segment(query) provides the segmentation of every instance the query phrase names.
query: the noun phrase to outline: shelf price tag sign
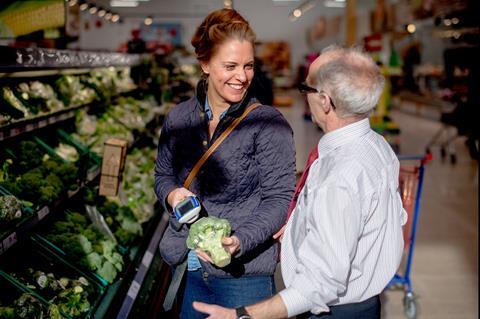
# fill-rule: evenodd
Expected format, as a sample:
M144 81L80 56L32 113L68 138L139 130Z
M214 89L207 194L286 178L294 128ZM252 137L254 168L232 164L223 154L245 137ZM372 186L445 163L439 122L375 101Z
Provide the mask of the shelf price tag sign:
M3 240L2 245L2 253L9 249L9 248L17 242L17 236L16 232L13 232L7 237Z
M38 219L39 221L42 220L45 216L49 214L49 210L48 206L45 206L37 212Z

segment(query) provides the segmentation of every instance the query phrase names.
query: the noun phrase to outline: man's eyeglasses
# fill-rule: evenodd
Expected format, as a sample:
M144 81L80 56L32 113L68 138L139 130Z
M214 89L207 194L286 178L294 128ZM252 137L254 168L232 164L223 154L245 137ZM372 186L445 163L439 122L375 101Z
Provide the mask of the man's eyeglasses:
M298 85L298 89L300 93L304 94L315 93L324 94L329 97L333 109L337 109L336 108L332 99L326 92L322 91L319 92L317 89L312 87L308 85L304 82L303 82Z

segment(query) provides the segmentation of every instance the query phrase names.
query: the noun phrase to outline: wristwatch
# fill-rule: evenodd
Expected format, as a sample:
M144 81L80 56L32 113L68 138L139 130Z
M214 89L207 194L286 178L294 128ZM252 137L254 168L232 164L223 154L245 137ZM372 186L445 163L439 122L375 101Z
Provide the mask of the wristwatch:
M235 308L236 312L237 319L252 319L252 318L248 313L245 307L243 306Z

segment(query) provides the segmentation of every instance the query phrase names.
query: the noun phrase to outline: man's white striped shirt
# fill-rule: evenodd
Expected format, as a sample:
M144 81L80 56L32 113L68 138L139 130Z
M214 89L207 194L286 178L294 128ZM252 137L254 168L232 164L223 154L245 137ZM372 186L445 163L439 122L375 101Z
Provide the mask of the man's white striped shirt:
M283 238L281 262L283 279L286 287L280 294L288 310L289 317L308 311L316 314L329 310L329 306L363 301L381 292L392 278L400 263L403 247L402 227L407 219L398 190L399 164L398 159L384 138L371 130L368 118L325 134L320 140L318 146L319 157L312 165L305 185L299 196L296 208L287 224Z

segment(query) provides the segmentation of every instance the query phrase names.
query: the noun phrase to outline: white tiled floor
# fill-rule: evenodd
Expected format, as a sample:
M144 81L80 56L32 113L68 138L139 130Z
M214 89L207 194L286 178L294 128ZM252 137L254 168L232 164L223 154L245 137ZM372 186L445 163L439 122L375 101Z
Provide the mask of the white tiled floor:
M427 165L426 169L419 221L411 275L412 284L419 306L418 318L446 319L459 318L478 318L478 163L470 158L462 137L455 141L457 156L457 164L453 166L450 162L441 160L439 149L432 149L434 160ZM422 154L429 140L441 126L439 122L411 114L393 110L390 115L401 128L401 154ZM310 122L303 120L303 101L299 95L292 93L297 103L290 107L279 108L290 123L294 131L297 153L297 170L303 170L308 153L322 135ZM382 296L383 318L390 319L405 318L402 305L403 291L397 290L388 290Z

